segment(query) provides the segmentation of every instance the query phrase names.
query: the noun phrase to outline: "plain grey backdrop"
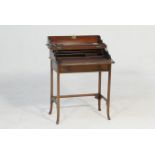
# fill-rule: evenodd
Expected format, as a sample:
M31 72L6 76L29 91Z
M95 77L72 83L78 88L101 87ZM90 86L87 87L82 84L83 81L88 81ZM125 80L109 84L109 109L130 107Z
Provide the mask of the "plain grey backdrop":
M155 26L73 26L0 26L0 123L0 128L155 128L155 102L154 98L155 86ZM113 65L112 72L111 107L111 121L106 120L105 107L105 102L102 101L102 112L97 112L97 100L90 97L82 98L66 99L61 101L61 121L59 127L55 123L55 119L56 113L55 108L52 116L48 116L49 104L49 52L46 46L47 36L52 35L101 35L104 42L108 45L108 49L112 57L117 63ZM84 73L82 74L63 74L61 77L61 94L78 93L89 93L97 91L97 73ZM103 72L102 81L102 93L106 95L107 78L107 74Z

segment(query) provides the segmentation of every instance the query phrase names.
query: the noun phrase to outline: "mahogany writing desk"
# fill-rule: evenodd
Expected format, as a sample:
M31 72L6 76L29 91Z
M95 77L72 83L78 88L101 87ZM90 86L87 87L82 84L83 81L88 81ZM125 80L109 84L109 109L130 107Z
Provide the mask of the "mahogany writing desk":
M104 99L106 101L107 117L110 120L109 110L110 106L110 96L111 74L111 67L112 63L114 63L109 54L107 50L107 46L102 41L99 35L92 35L90 36L49 36L48 39L48 44L47 44L50 51L50 59L51 77L51 81L50 100L50 109L49 114L53 113L52 112L53 106L54 101L56 103L57 111L57 117L56 124L59 124L60 116L60 98L78 97L89 96L94 96L98 101L98 109L100 112L101 108L101 99ZM60 95L60 74L63 73L76 73L78 72L98 72L98 92L96 93L86 94L64 95ZM104 97L101 93L101 71L108 72L108 83L107 98ZM53 96L53 71L54 69L57 73L57 96Z

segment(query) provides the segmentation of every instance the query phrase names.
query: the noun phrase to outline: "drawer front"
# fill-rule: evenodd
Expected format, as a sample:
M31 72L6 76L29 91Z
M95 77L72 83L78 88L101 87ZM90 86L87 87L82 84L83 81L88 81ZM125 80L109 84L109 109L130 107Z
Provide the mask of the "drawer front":
M105 64L103 65L85 65L71 66L60 66L59 68L61 73L66 73L81 72L89 72L104 71L108 71L110 67L111 64Z

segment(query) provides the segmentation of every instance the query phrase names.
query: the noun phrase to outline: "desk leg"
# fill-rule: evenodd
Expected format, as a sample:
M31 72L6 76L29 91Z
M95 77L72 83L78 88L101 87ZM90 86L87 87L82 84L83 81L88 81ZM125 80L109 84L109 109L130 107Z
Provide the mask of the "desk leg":
M99 71L98 82L98 110L101 111L101 71Z
M111 80L111 67L110 65L110 69L108 73L108 84L107 97L107 117L109 121L110 119L110 113L109 115L110 107L110 94Z
M56 101L57 109L57 119L56 124L59 124L60 116L60 74L58 70L57 75L57 103Z
M53 106L53 72L52 61L50 61L50 107L49 114L52 114Z

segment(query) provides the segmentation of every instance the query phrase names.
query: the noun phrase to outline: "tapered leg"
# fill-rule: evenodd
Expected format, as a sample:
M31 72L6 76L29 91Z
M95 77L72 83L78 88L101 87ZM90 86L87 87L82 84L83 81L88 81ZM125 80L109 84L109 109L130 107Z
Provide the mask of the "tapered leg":
M98 82L98 110L101 111L101 71L99 71Z
M111 80L111 67L110 65L110 69L108 73L108 84L107 97L107 117L109 121L110 119L110 113L109 115L110 111L110 94Z
M60 74L58 70L57 75L57 99L56 103L57 107L57 117L56 124L59 124L60 116Z
M50 63L50 107L49 114L52 114L53 106L53 73L52 60Z

